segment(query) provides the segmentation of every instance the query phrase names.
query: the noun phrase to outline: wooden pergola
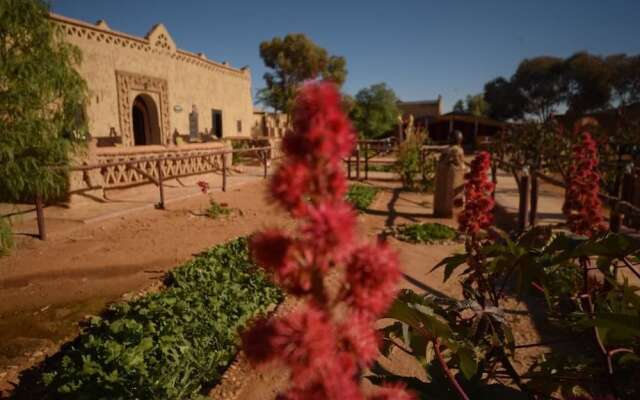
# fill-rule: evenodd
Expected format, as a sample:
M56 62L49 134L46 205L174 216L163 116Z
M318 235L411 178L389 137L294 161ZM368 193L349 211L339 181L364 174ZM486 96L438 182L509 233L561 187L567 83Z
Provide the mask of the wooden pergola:
M465 146L475 147L479 141L479 137L491 137L508 126L508 124L485 117L476 116L465 113L456 113L452 112L440 116L428 124L429 136L434 143L445 143L449 141L450 136L453 131L458 130L462 132Z

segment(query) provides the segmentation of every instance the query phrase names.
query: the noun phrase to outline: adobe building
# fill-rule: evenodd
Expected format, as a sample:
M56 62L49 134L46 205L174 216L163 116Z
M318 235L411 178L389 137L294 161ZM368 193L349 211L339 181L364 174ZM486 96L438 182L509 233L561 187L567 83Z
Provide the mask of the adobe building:
M443 105L441 95L435 100L404 101L399 101L397 105L402 115L403 120L407 120L409 116L413 116L415 126L419 128L421 127L426 128L429 124L442 114Z
M62 28L64 40L78 47L82 53L82 62L78 69L88 86L89 99L86 109L90 134L98 148L111 146L129 148L141 146L172 146L180 142L205 141L234 136L249 136L253 119L253 108L251 92L251 76L249 68L234 68L227 64L210 60L202 53L195 54L177 48L167 29L161 24L155 25L145 37L137 37L112 30L105 21L90 24L51 13L50 19Z

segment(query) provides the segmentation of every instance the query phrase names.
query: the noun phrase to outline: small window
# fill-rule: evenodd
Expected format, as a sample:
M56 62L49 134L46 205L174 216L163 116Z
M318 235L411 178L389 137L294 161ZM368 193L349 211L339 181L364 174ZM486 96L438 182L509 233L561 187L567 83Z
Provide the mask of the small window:
M242 122L243 121L239 120L237 122L237 132L240 133L242 132Z

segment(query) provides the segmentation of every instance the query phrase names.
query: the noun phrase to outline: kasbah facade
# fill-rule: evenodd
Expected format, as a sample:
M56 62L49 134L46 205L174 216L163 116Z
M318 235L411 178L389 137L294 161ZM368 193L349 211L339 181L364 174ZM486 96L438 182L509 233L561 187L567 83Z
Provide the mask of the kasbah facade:
M251 73L249 67L235 68L226 63L210 60L202 53L196 54L179 49L163 24L154 25L145 37L138 37L112 30L104 20L92 24L50 13L50 18L61 30L65 41L78 47L82 54L82 61L77 70L87 83L88 99L85 109L90 135L88 155L80 161L83 165L172 155L179 156L195 152L202 153L231 146L232 141L258 137L275 139L282 136L285 124L280 117L253 109ZM71 191L111 188L141 183L146 179L134 169L117 167L71 174ZM202 160L192 159L166 165L165 175L191 175L212 170ZM150 164L143 163L135 167L155 176Z

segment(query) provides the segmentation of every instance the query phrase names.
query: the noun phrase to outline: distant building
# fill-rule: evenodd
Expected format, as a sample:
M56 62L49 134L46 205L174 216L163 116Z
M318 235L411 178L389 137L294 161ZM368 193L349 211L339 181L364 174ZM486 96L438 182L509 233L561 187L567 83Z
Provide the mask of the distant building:
M485 117L475 116L469 113L459 112L451 112L439 116L431 121L428 125L429 136L432 141L439 143L445 143L449 141L450 135L453 131L458 130L462 132L465 146L475 148L481 140L490 138L501 130L508 126L508 124Z
M82 53L82 62L77 71L87 82L89 95L86 111L90 134L100 147L118 146L128 148L147 145L168 146L197 139L203 141L230 136L249 136L253 119L253 106L251 92L251 74L248 68L233 68L228 63L209 60L203 53L196 54L177 48L167 29L161 24L154 25L145 37L137 37L113 30L102 20L94 25L51 13L50 19L61 28L65 41L78 47Z
M436 100L403 101L399 101L397 105L402 115L403 120L408 120L409 116L412 115L414 119L414 125L417 127L426 127L433 121L439 117L442 113L443 104L442 103L442 97L438 96Z
M253 113L252 136L257 138L266 137L275 139L282 138L286 133L288 126L288 118L286 114L279 112L271 112L255 109Z

